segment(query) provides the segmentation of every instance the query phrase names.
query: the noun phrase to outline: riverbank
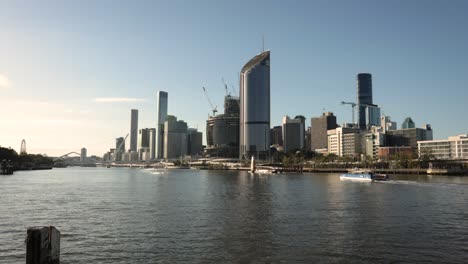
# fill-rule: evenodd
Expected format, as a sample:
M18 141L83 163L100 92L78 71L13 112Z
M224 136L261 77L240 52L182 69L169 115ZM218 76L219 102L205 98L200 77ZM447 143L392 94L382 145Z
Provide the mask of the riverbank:
M111 168L119 167L164 169L185 169L208 170L220 170L247 171L251 168L247 166L242 166L238 163L224 163L202 164L178 166L158 163L128 163L124 164L120 163L116 163L112 164L100 164L101 166ZM421 168L396 168L392 169L376 168L367 168L377 173L388 174L399 174L422 175L427 175L468 176L468 170L433 169ZM281 173L284 172L300 173L302 172L311 173L315 172L320 173L345 173L355 168L329 167L325 168L309 167L296 166L286 167L276 164L265 164L258 166L277 171Z

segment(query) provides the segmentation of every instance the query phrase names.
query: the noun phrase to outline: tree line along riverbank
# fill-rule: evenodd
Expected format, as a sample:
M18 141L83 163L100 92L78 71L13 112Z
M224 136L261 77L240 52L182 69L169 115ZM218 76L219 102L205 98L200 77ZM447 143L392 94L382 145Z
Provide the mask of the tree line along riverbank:
M20 170L27 170L48 169L52 169L53 163L52 158L39 154L28 154L24 153L18 154L14 149L8 148L0 147L0 162L2 162L2 166L6 166L11 167L13 171Z

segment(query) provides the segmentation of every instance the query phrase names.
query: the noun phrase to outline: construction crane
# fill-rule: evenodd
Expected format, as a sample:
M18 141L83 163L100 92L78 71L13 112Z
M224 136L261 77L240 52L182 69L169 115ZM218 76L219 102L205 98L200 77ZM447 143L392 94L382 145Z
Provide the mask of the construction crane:
M370 104L360 104L352 102L348 102L342 101L341 104L344 105L351 105L352 107L352 123L355 124L355 107L358 106L363 106L371 108L377 108L378 106Z
M117 159L117 156L119 152L120 152L122 148L125 143L126 140L129 135L129 134L128 132L124 139L120 144L121 145L118 145L115 151L114 161L118 160Z
M209 103L211 108L212 108L213 116L217 115L216 114L217 111L218 113L217 106L214 106L210 99L208 94L205 88L206 87L202 87L206 97Z
M226 95L226 96L230 96L230 94L228 90L227 84L224 79L225 78L222 78L222 82L223 82Z
M352 122L354 125L355 121L355 108L357 105L356 103L352 102L348 102L342 101L341 104L344 105L351 105L352 109Z
M125 143L126 140L129 135L129 133L127 133L127 134L124 138L123 142L121 142L119 146L117 146L116 152L119 152L120 151L122 147Z

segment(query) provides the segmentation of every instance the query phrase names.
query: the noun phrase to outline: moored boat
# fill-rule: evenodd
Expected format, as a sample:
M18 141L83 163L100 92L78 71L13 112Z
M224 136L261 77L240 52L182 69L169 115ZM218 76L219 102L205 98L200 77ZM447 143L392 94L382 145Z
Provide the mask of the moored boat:
M280 172L276 169L268 167L261 166L257 167L254 157L252 156L251 160L251 164L250 168L249 173L254 174L275 174Z

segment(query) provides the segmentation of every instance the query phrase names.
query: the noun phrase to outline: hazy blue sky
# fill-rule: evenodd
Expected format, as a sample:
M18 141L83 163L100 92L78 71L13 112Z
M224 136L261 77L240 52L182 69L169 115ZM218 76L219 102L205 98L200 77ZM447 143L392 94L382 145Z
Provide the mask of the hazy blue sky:
M243 65L262 50L262 35L265 35L265 48L271 50L271 81L272 125L279 125L283 115L303 115L307 117L318 116L325 110L335 112L339 123L351 121L351 107L339 105L341 101L354 101L356 96L356 73L369 72L373 74L374 102L400 126L405 117L411 116L418 127L428 122L433 125L435 139L468 132L468 1L414 1L410 0L392 1L194 1L0 1L0 145L19 149L21 139L26 138L29 152L56 155L86 147L89 154L101 155L109 148L115 146L115 138L129 133L131 107L140 110L139 127L154 127L156 122L155 99L157 89L169 92L169 112L203 131L210 108L200 87L206 86L212 99L221 110L224 92L221 77L238 90L238 73ZM141 99L130 102L103 102L99 98L116 98Z

